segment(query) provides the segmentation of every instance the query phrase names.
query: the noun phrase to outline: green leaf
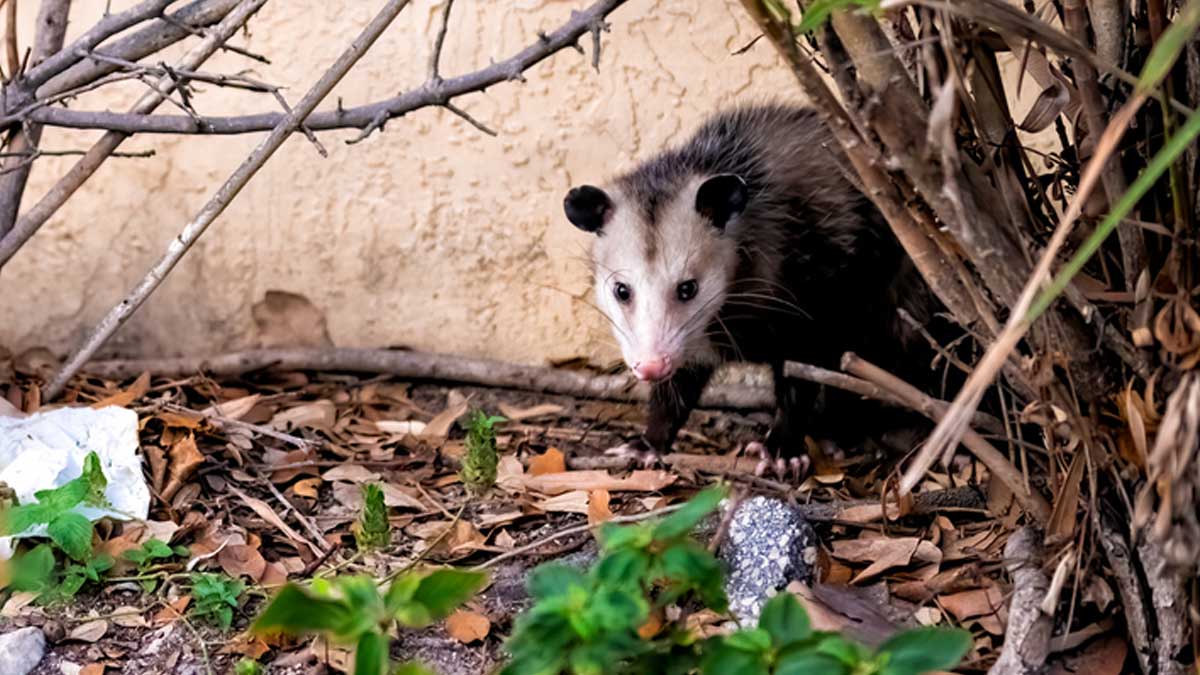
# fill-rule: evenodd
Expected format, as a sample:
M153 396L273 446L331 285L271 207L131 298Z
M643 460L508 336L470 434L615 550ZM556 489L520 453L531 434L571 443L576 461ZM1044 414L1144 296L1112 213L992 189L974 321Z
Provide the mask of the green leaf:
M864 660L865 651L839 634L823 634L815 648L817 652L827 655L849 666L854 666Z
M765 653L771 650L771 636L767 631L760 629L744 629L733 633L726 637L725 644L739 650L758 653Z
M761 652L743 650L732 645L726 640L717 643L707 650L701 665L701 674L706 675L727 675L731 674L746 675L768 675L768 668Z
M850 671L847 665L827 655L813 652L809 650L796 650L790 653L784 654L777 659L773 675L848 675Z
M605 551L611 552L623 549L642 549L648 547L653 540L652 528L648 524L620 525L612 523L604 523L599 530L599 537Z
M640 588L644 582L644 578L651 562L647 554L637 549L629 549L615 552L602 557L596 564L593 574L596 580L601 584L617 587L626 586Z
M726 496L726 490L722 487L715 487L704 490L696 495L679 509L659 522L653 531L653 539L657 541L669 540L683 536L692 530L703 518L716 509L720 502Z
M345 630L353 621L353 612L341 601L314 597L304 592L297 584L288 583L278 592L251 627L251 631L256 634L279 632L296 635L318 632L327 632L344 635Z
M241 658L235 666L235 675L264 675L264 669L258 662L248 658Z
M662 571L668 578L670 585L676 587L677 591L695 590L708 608L718 612L724 612L727 608L727 601L722 581L723 577L721 565L714 555L701 546L691 542L685 542L667 548L662 554Z
M86 517L74 512L60 513L47 525L47 532L52 541L57 545L74 560L81 561L88 559L92 553L92 543L93 525Z
M388 650L389 641L387 637L373 631L367 631L360 636L355 649L355 658L354 675L383 675L387 674Z
M144 549L130 549L125 551L122 555L124 558L140 566L147 562L151 555Z
M212 573L193 573L190 577L192 594L194 601L191 612L193 616L213 623L224 629L228 629L232 625L233 611L239 606L241 593L245 590L245 584L239 580L230 578L222 574Z
M400 576L392 581L385 596L384 602L385 610L389 615L393 615L403 607L411 603L413 595L420 584L422 578L416 574L409 573Z
M1146 60L1138 79L1137 87L1138 93L1148 93L1156 88L1168 75L1183 49L1200 27L1200 1L1192 0L1186 4L1173 21L1159 37Z
M441 569L422 578L412 597L412 601L420 604L425 607L432 621L440 620L454 611L487 583L488 576L484 573L452 569Z
M473 492L478 493L485 491L495 485L499 457L496 445L494 425L505 420L505 418L496 416L488 416L481 411L475 411L467 425L467 436L465 442L466 450L459 475L464 484Z
M805 8L800 25L795 30L798 34L808 33L824 23L834 11L860 7L876 11L880 5L880 0L814 0Z
M887 664L883 671L885 675L917 674L933 670L949 670L957 666L972 645L972 635L966 630L930 627L926 627L903 632L891 638L879 648L878 654L888 654Z
M52 548L47 544L40 544L27 552L14 558L11 564L11 587L16 590L42 593L54 584L55 557Z
M812 635L811 623L804 608L795 596L787 592L781 592L766 603L761 612L758 625L770 634L773 645L778 649L795 642L807 639Z
M85 458L83 470L79 480L83 482L86 488L82 501L88 505L97 506L103 506L107 504L104 494L107 484L107 480L102 471L98 455L94 452L89 452Z
M646 621L649 615L649 606L642 594L631 592L622 588L600 588L592 595L587 614L593 625L600 626L609 631L618 631L633 630Z
M530 596L536 601L562 596L573 586L584 588L588 585L587 578L577 569L561 563L547 563L537 566L529 576L527 580L527 586Z
M390 543L391 528L387 515L387 510L384 500L384 494L380 485L375 483L369 483L362 486L364 505L359 520L355 525L354 532L356 544L359 550L373 550L383 548Z

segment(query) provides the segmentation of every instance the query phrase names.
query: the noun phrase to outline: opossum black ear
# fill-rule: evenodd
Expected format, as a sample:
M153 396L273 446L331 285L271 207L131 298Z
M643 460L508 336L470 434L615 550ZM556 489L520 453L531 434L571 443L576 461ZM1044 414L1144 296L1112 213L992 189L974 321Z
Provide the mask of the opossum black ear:
M708 219L719 229L724 229L730 221L744 210L748 201L748 192L746 182L740 177L733 174L721 174L708 179L699 187L696 196L695 208L703 216Z
M569 221L580 229L588 232L599 233L601 229L608 220L612 212L612 203L605 191L590 185L571 188L564 199L564 210Z

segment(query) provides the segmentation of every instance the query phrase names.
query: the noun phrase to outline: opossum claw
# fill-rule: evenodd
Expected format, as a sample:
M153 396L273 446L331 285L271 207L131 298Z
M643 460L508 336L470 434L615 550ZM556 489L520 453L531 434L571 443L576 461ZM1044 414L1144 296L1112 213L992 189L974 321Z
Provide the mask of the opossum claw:
M653 468L661 463L661 454L649 448L643 442L633 441L605 450L606 455L614 456L631 459L641 468L646 469Z

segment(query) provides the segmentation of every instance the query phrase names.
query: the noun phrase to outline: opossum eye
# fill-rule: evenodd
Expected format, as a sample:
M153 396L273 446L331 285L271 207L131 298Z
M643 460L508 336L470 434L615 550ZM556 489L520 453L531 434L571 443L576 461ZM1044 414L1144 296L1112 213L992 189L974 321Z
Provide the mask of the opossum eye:
M677 286L676 293L678 299L682 302L687 302L694 298L698 290L698 284L696 280L693 279L682 282Z
M616 299L623 304L629 302L631 295L631 290L626 284L619 282L613 286L613 292Z

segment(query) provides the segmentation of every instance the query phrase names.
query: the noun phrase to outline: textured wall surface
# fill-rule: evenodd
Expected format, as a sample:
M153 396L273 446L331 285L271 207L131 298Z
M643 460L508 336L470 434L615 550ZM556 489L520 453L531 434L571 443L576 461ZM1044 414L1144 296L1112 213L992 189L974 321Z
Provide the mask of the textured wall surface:
M561 197L572 183L595 182L684 137L711 109L733 101L799 96L797 88L766 42L734 56L755 34L736 0L632 0L612 15L599 73L575 51L564 51L529 71L526 84L505 84L457 102L501 133L488 138L446 111L423 110L389 123L385 131L356 146L345 145L353 131L322 134L331 156L323 160L301 136L289 140L111 345L110 354L203 354L255 344L250 306L271 288L303 294L326 312L333 341L341 346L407 346L537 363L553 357L611 355L611 340L593 308L582 254L589 240L561 216ZM140 278L170 240L262 136L225 138L138 136L122 149L156 151L152 159L111 159L0 274L0 344L16 350L42 344L62 353ZM268 4L239 43L273 59L268 67L229 54L212 59L204 69L230 72L250 67L258 78L286 86L295 101L369 19L381 2L364 0L277 0ZM588 0L457 1L443 59L443 75L457 75L506 57L531 42L537 31L554 29ZM333 94L351 105L387 97L422 81L441 3L416 0ZM201 112L232 114L272 109L266 97L203 86L197 106ZM23 207L29 207L75 159L67 156L38 162ZM132 83L115 91L84 96L74 107L124 109L139 92ZM98 134L49 130L42 141L44 149L85 149ZM103 12L104 0L76 0L69 39L91 25ZM27 42L36 3L21 3Z

